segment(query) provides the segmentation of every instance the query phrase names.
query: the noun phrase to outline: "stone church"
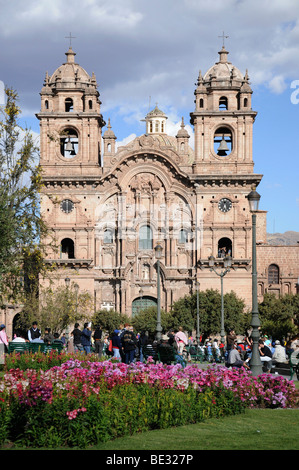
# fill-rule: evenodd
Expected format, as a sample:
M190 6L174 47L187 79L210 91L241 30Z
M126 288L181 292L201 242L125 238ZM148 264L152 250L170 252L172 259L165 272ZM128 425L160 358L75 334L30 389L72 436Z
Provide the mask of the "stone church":
M210 269L209 262L211 255L215 258L216 269L221 272L225 255L231 256L232 265L224 280L224 292L235 291L251 309L251 282L252 234L251 215L247 198L253 184L258 187L263 175L255 173L252 151L253 129L257 112L252 109L252 92L247 71L243 73L229 61L227 51L223 45L218 60L203 74L199 73L195 90L195 105L190 113L190 121L194 129L194 150L189 143L190 138L182 118L180 129L175 137L167 135L167 117L158 105L144 117L145 133L124 146L116 147L117 137L108 118L106 123L101 113L101 103L95 75L89 75L76 61L74 51L69 47L65 62L46 78L41 93L41 109L37 116L40 122L40 162L43 171L42 212L59 248L48 253L47 263L57 263L59 282L63 284L66 277L93 296L96 309L112 309L134 316L140 309L157 304L157 246L159 250L161 308L169 311L173 302L197 289L204 290L211 288L220 290L220 278ZM258 211L257 222L258 290L259 298L271 289L278 294L296 292L298 275L298 247L268 247L266 236L266 211Z

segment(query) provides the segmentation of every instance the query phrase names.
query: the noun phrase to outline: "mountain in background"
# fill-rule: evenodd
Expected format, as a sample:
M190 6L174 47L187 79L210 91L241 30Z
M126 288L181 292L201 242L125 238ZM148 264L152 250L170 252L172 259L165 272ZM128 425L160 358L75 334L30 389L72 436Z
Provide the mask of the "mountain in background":
M288 231L281 234L282 233L275 233L273 234L267 233L267 242L271 245L296 245L299 240L299 232L292 231Z

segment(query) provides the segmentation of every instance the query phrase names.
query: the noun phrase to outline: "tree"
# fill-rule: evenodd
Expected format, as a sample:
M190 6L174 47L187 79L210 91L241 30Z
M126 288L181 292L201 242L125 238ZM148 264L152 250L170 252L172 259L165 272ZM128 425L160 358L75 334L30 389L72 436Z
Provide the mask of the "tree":
M108 331L110 335L115 329L119 329L121 324L122 325L127 323L131 323L131 319L127 316L113 310L100 310L94 314L91 320L94 325L101 325L102 329Z
M157 324L157 307L153 306L142 310L135 315L131 322L136 332L148 331L150 334L155 336ZM162 331L167 332L172 325L171 315L167 313L163 310L161 310L161 323Z
M199 307L200 333L205 338L211 335L215 335L220 333L221 317L221 295L217 290L209 289L208 290L199 292ZM196 292L189 296L185 296L173 304L172 311L172 325L176 330L180 325L186 330L190 332L196 330L197 308L197 303ZM243 300L237 297L233 291L224 295L224 320L225 332L231 327L238 333L243 333L245 328L244 312L245 304Z
M266 293L261 303L259 303L259 315L261 323L261 330L263 334L267 334L273 338L278 339L287 338L298 333L299 305L299 295L288 294L278 299L274 294Z
M38 149L34 142L32 134L28 129L23 130L19 124L20 109L17 105L18 95L14 90L6 88L6 106L0 109L2 115L0 122L0 299L2 303L9 301L21 301L25 292L24 275L24 260L27 259L27 267L33 267L29 260L31 256L36 258L44 251L41 242L41 236L47 232L46 226L40 214L39 207L39 191L41 187L41 170L37 163ZM26 287L36 274L35 268L31 272L27 270L27 280ZM38 268L42 269L42 262Z
M53 290L52 287L41 288L38 297L34 291L28 295L23 309L19 317L19 328L26 329L31 325L33 320L37 321L39 326L43 332L46 327L50 327L52 331L60 334L77 321L79 322L90 321L93 309L93 300L91 294L86 291L76 291L74 282L70 287L60 286Z

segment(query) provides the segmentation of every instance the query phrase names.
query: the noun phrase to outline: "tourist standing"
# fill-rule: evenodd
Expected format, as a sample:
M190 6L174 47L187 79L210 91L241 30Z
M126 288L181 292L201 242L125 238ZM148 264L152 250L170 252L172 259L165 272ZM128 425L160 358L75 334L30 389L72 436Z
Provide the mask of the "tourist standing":
M71 334L73 337L73 343L74 351L77 352L83 352L83 347L81 341L81 335L82 333L80 329L79 328L79 323L75 323L74 328L74 329L71 333Z
M179 327L179 331L175 334L175 338L178 346L178 353L180 354L184 353L183 352L184 347L188 344L188 339L184 332L182 327Z
M101 327L98 325L97 325L94 332L93 336L95 347L95 351L99 356L99 358L101 358L103 351L103 344L102 337L103 333Z
M137 346L137 339L130 326L127 326L126 330L123 333L121 337L120 336L121 340L122 347L124 354L124 361L127 365L128 364L134 361L136 348Z
M8 338L5 330L5 326L6 325L2 324L0 326L0 343L5 345L4 347L8 348Z
M81 343L85 352L85 354L89 354L91 351L91 335L92 333L88 322L84 324L84 329L82 330L81 337Z

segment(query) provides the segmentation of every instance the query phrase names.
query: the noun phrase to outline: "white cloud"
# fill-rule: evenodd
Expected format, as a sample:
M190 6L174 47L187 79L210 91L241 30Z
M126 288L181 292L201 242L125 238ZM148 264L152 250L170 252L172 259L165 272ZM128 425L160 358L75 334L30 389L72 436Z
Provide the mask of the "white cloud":
M120 141L116 141L116 148L118 148L122 146L125 146L136 138L138 136L135 134L130 134L130 135L126 137L122 140Z
M88 28L89 31L110 31L112 27L115 32L121 30L133 28L141 21L143 16L141 12L137 11L134 6L134 1L128 0L125 3L121 0L114 0L110 3L105 0L74 0L71 2L68 0L39 0L28 0L24 2L20 0L14 0L14 2L7 2L1 9L1 16L0 20L1 34L7 37L23 34L28 35L34 34L34 31L42 31L51 28L63 27L72 24L77 31ZM51 32L55 34L54 28Z
M286 85L283 75L279 75L272 78L269 83L269 87L272 92L278 94L282 93L287 87L287 83Z
M103 112L105 119L110 115L121 119L127 125L131 123L134 129L147 112L149 97L168 113L169 119L177 123L181 117L193 110L193 94L199 69L204 73L217 59L222 43L222 31L229 36L225 43L230 52L229 60L244 73L247 67L253 88L264 84L273 93L282 93L290 80L299 79L298 45L299 33L299 2L291 0L217 0L210 2L203 0L152 0L148 2L144 0L75 0L71 2L66 0L35 0L7 2L1 0L0 37L2 44L1 73L0 79L17 89L22 101L23 116L32 115L41 107L39 94L46 70L52 73L64 60L64 53L67 49L69 30L76 38L73 42L73 48L77 54L75 59L91 74L94 70L98 80ZM170 114L175 109L179 116Z

